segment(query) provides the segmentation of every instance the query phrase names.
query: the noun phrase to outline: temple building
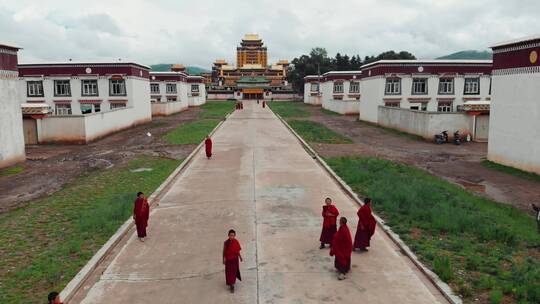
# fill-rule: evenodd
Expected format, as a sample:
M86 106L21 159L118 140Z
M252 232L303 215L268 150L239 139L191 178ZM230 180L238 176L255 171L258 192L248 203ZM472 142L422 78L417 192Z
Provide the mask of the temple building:
M208 99L292 99L295 95L287 81L287 70L290 63L286 60L280 60L274 64L270 65L268 63L267 48L260 37L255 34L247 34L243 38L240 44L237 48L236 65L232 65L223 59L217 59L214 63L211 74L212 82L209 86L208 95Z

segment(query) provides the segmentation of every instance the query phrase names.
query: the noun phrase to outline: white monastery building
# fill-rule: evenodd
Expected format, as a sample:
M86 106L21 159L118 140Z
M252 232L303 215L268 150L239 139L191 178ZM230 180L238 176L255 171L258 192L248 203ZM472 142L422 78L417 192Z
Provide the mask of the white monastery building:
M0 44L0 168L12 165L25 160L25 147L24 143L21 108L19 102L17 86L18 71L17 66L17 53L20 48Z
M84 63L67 62L65 63L19 64L19 97L23 113L25 140L26 144L50 143L54 142L75 143L84 144L120 130L151 121L150 89L149 78L149 68L143 65L127 62L93 63ZM43 111L39 116L31 112L36 109Z
M188 109L188 92L191 88L187 85L187 74L182 72L168 71L170 72L150 72L150 92L152 112L152 116L165 116L180 112Z
M360 85L361 71L331 71L319 76L306 76L304 88L304 102L309 104L320 105L325 109L345 115L358 115L360 104Z
M488 159L495 162L540 174L540 41L540 36L535 36L502 43L492 46L493 52L493 84L490 126L490 140L488 146Z
M188 105L191 107L200 106L206 103L206 89L204 81L204 77L200 76L190 75L187 77L188 91L187 89L188 99Z

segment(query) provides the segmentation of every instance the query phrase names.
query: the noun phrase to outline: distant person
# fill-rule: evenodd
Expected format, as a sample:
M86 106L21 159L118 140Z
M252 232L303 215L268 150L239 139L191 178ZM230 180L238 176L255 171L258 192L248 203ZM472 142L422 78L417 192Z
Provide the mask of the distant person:
M266 104L265 100L263 100L262 103L262 107L265 108Z
M243 110L243 101L240 101L240 109Z
M540 207L534 204L531 204L531 205L533 209L537 214L536 213L537 228L539 234L540 232Z
M331 256L335 256L335 267L338 271L338 279L342 280L346 278L345 276L349 271L351 267L351 257L353 246L352 240L351 236L350 231L347 225L347 219L344 217L340 217L340 226L338 230L335 234L332 243L330 253Z
M225 265L225 269L226 283L229 287L231 293L234 293L236 280L237 278L241 280L240 268L239 267L239 261L244 261L240 253L241 249L240 243L236 238L236 234L235 230L231 229L228 233L228 239L224 242L223 255L223 264Z
M207 135L205 141L205 148L206 156L209 160L211 158L212 154L212 144L213 144L211 139L209 135Z
M320 249L325 248L325 244L332 244L333 237L337 230L337 217L339 213L338 209L332 204L332 200L329 197L325 199L325 205L323 205L322 210L323 224L322 231L320 237Z
M143 192L137 192L137 199L135 200L133 212L133 218L135 222L137 230L137 235L140 241L144 242L147 235L146 230L148 224L149 214L149 205L146 197Z
M60 299L59 293L55 291L48 293L48 304L62 304L61 300Z
M367 247L371 246L370 245L370 240L373 235L375 231L376 226L376 222L371 209L371 198L365 198L363 206L359 209L357 213L358 217L358 224L354 244L354 249L358 248L362 251L368 251Z
M257 104L261 103L260 102L259 98L258 100L257 98Z

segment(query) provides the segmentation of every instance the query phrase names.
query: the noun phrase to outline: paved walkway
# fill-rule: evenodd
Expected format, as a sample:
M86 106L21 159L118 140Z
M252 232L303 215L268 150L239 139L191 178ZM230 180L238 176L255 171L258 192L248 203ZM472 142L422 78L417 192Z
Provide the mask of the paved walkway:
M341 213L349 219L351 231L355 231L357 220L356 213L358 206L344 194L333 180L303 149L294 137L270 111L252 102L246 102L244 110L235 112L214 135L215 156L209 161L201 151L152 212L149 224L149 239L143 244L132 236L88 293L82 303L340 303L433 303L445 301L379 229L375 235L369 253L353 253L352 270L346 280L338 282L328 249L318 250L321 222L320 210L326 196L332 197ZM223 242L230 227L236 229L243 248L242 254L245 259L241 266L243 281L238 283L236 293L231 295L226 288L221 255Z

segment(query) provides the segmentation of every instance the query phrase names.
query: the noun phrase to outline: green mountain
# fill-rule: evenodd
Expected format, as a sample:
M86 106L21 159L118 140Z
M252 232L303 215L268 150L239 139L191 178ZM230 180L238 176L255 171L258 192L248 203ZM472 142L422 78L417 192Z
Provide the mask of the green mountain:
M190 75L200 75L203 73L210 72L210 71L200 67L192 66L188 66L187 65L186 70ZM151 65L150 67L152 71L170 71L172 64L158 64L154 65Z
M466 50L467 51L462 51L454 53L444 56L436 58L437 59L447 59L451 60L458 59L462 59L483 60L487 60L492 59L492 53L488 51Z

